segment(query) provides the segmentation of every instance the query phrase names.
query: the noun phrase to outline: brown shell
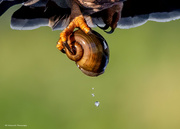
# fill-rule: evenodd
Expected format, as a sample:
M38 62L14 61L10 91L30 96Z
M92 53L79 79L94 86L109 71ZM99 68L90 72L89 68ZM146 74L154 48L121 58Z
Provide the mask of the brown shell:
M81 30L80 29L76 31L68 38L68 43L70 43L74 46L72 46L73 50L74 48L75 54L70 54L72 53L67 50L69 49L65 49L66 53L66 54L71 60L75 61L80 70L84 73L89 76L97 76L103 73L109 61L109 48L107 43L103 37L98 33L96 31L92 31L92 33L90 34L86 34Z

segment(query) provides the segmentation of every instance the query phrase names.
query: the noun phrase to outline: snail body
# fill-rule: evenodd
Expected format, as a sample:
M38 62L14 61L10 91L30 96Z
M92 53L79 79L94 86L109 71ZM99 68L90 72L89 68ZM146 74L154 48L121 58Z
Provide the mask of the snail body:
M73 45L70 47L73 49L74 53L71 53L65 46L65 51L68 58L76 62L77 65L80 70L85 74L89 76L97 76L103 73L104 73L106 67L109 61L109 48L107 43L103 37L98 33L96 31L92 31L92 33L90 34L86 34L81 30L79 29L71 34L68 38L68 44L69 44Z

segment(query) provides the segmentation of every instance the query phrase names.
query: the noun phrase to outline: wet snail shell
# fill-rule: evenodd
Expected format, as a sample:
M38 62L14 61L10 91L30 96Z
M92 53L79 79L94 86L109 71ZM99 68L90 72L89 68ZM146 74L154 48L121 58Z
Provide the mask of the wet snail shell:
M68 44L70 43L72 44L72 48L74 52L74 54L72 54L65 46L65 51L68 58L76 62L77 65L80 70L85 74L89 76L97 76L103 73L104 73L106 67L109 61L109 49L108 45L106 41L100 34L95 31L93 31L93 29L91 34L86 34L81 30L79 29L71 34L68 38Z

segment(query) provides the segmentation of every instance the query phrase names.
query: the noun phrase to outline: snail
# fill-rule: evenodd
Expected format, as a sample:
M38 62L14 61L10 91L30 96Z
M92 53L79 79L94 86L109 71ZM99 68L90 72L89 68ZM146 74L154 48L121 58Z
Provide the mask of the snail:
M103 73L105 73L104 72L109 61L109 49L108 45L106 41L100 34L93 30L91 34L85 34L81 29L74 31L68 38L67 44L71 44L71 47L73 51L73 53L69 51L67 47L65 47L65 50L64 50L69 59L70 59L76 62L77 67L85 74L89 76L97 76Z

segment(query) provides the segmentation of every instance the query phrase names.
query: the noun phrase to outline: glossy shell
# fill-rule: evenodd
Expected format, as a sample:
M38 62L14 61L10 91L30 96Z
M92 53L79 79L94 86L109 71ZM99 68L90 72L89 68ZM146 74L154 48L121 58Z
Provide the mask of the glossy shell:
M65 50L66 54L71 60L75 61L80 70L85 74L89 76L97 76L103 73L104 73L106 67L109 61L109 48L107 43L103 37L98 33L96 31L92 31L92 33L90 34L86 34L82 31L80 29L74 32L73 33L73 34L68 37L68 43L70 43L71 42L73 46L72 47L75 53L73 55L71 52L70 53L66 47Z

